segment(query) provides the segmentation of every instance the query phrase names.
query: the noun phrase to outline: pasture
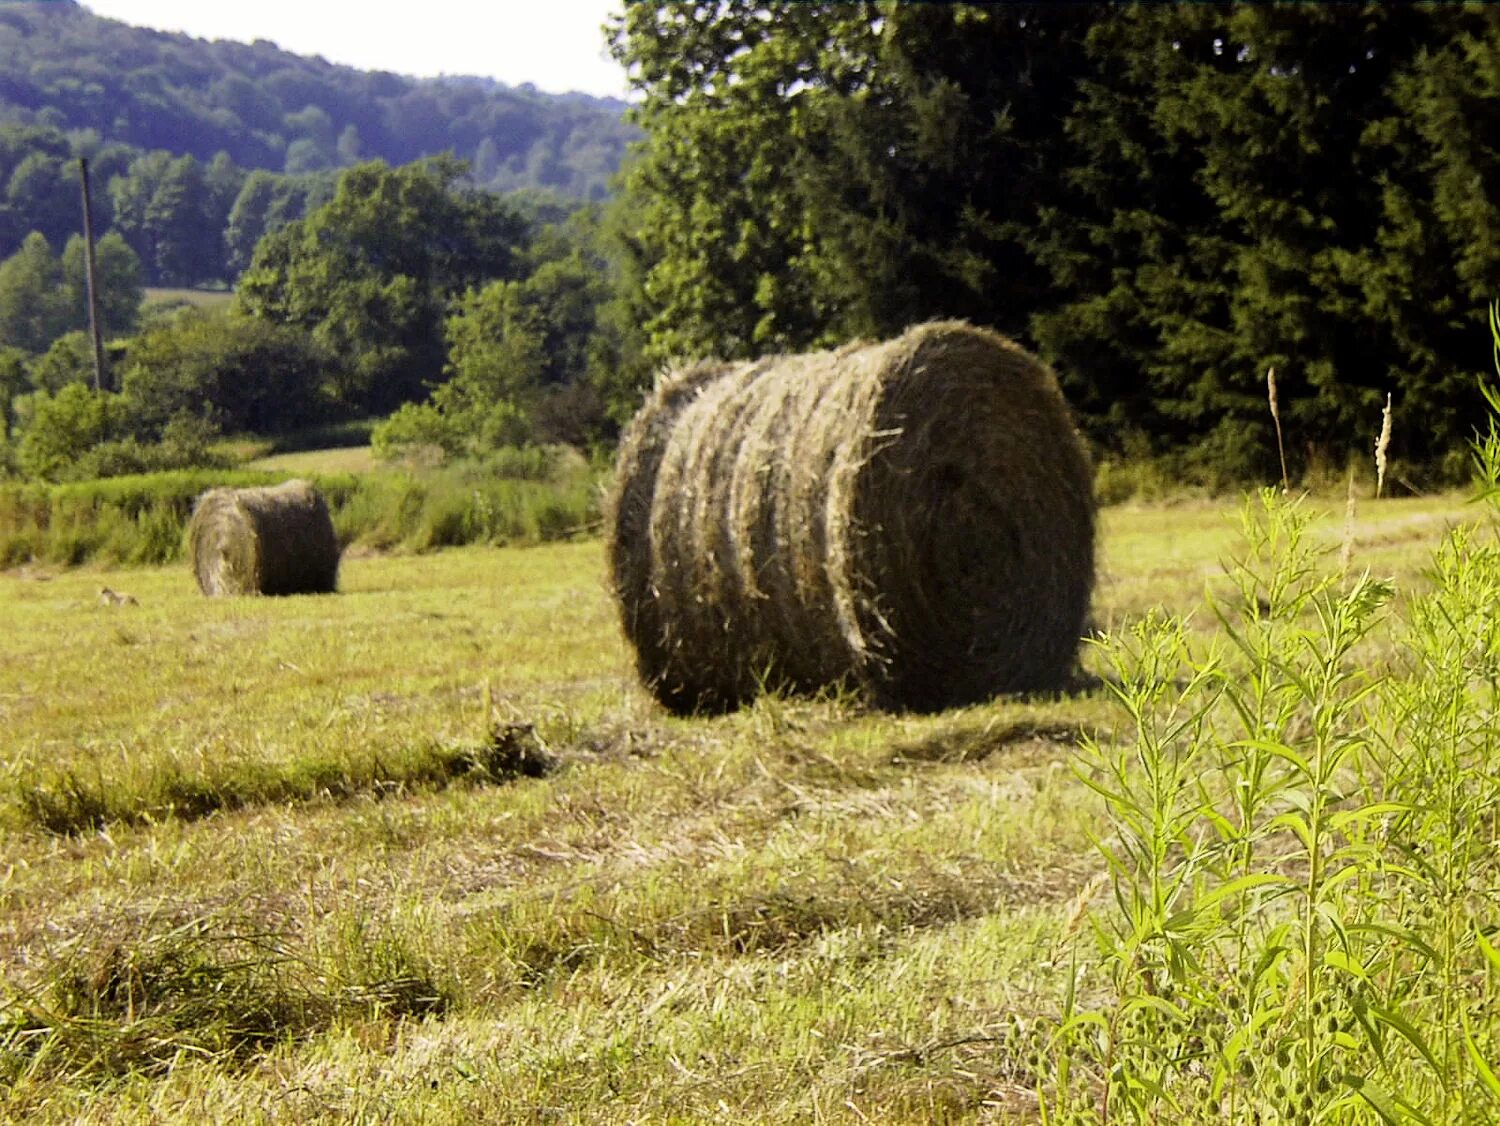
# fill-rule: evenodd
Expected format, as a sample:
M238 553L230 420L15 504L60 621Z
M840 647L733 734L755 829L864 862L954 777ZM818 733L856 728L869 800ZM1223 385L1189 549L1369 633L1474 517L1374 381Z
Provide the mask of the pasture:
M182 287L147 287L144 292L143 311L148 311L154 307L169 307L187 305L202 309L219 309L227 307L234 297L232 290Z
M245 468L288 473L304 476L369 473L377 469L377 461L368 445L332 449L273 453L251 459L245 463Z
M203 600L186 565L136 569L21 567L0 574L0 1118L21 1121L1032 1121L1041 1060L1037 1021L1109 988L1065 942L1106 868L1093 842L1106 804L1074 772L1081 740L1108 748L1134 737L1129 719L1104 687L1063 698L1010 699L929 716L879 714L836 694L808 701L771 696L724 718L673 719L637 684L604 583L600 543L346 557L338 595ZM1232 503L1197 502L1105 510L1093 622L1111 632L1163 607L1205 637L1220 629L1203 595L1228 589L1222 566L1241 551ZM1479 514L1453 496L1361 502L1350 526L1352 567L1395 579L1398 601L1422 588L1444 530ZM1312 535L1336 553L1347 533L1341 499L1313 524ZM100 602L101 587L133 595L136 605ZM1375 637L1366 660L1389 656Z

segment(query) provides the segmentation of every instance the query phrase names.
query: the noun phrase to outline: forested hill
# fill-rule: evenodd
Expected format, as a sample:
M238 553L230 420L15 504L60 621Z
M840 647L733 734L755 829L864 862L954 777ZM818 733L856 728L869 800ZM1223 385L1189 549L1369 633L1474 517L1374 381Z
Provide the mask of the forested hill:
M0 0L0 122L51 127L75 137L89 131L99 144L115 143L208 161L222 152L239 168L306 174L379 157L395 165L448 150L471 163L476 183L499 191L538 186L582 199L601 199L634 131L622 122L624 103L577 94L557 95L470 78L415 79L384 72L366 72L290 53L264 40L246 44L151 31L96 16L72 0Z

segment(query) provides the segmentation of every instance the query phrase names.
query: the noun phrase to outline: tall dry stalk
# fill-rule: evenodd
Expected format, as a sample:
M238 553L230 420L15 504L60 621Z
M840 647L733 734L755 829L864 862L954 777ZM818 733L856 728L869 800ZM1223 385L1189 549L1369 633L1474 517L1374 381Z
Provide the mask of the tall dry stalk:
M1392 423L1392 396L1388 393L1387 400L1383 413L1381 430L1375 448L1375 456L1377 472L1377 483L1376 498L1380 497L1387 468L1387 453L1391 437Z
M1276 433L1282 476L1282 489L1283 495L1289 494L1289 478L1286 461L1275 378L1274 367L1269 367L1267 374L1267 385L1269 405Z

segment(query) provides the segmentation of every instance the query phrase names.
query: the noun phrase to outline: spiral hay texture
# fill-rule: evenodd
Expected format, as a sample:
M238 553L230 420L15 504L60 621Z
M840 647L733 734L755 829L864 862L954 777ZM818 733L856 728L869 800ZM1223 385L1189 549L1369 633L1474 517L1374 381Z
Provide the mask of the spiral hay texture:
M1094 508L1091 468L1052 372L1003 336L957 321L916 326L894 341L738 364L700 363L664 380L626 430L608 510L611 579L642 678L661 702L678 713L730 710L767 688L806 692L838 683L856 687L882 707L926 711L978 701L999 693L1059 689L1072 675L1094 579Z
M209 490L197 500L188 530L189 546L199 587L208 596L255 594L276 595L335 591L340 551L327 506L322 497L307 481L293 480L274 487Z

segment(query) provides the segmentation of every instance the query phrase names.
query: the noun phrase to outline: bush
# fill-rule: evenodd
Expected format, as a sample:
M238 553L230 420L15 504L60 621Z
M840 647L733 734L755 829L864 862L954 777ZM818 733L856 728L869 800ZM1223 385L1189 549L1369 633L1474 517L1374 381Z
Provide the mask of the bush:
M140 335L131 347L121 382L133 427L140 437L155 439L174 418L211 412L214 422L228 432L278 433L325 417L329 404L321 388L323 369L328 365L303 332L222 311L193 311Z
M21 439L18 452L19 466L25 475L45 480L57 480L94 447L117 437L122 428L123 410L118 396L107 393L95 393L82 383L71 383L54 394L37 392L30 401L31 416Z
M372 451L377 458L388 461L423 456L423 450L440 450L442 457L456 455L463 443L454 425L429 403L408 403L401 407L388 418L374 427L371 436Z
M73 331L58 337L45 352L29 364L30 381L37 390L53 394L72 384L92 385L94 376L92 344L87 332Z

